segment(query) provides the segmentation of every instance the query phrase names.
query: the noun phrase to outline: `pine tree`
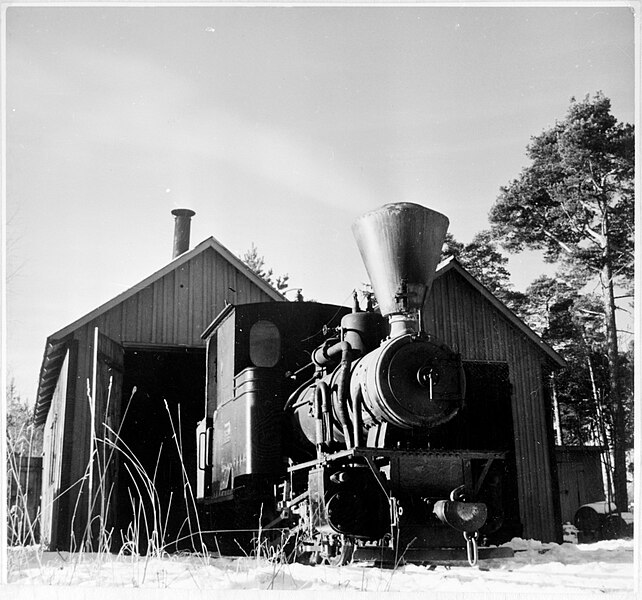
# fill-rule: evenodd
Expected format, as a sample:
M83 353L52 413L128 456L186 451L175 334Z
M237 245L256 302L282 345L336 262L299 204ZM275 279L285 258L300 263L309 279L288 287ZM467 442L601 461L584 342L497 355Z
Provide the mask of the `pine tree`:
M260 255L256 246L253 242L250 249L244 253L241 259L250 269L277 290L281 292L288 288L289 275L285 274L277 276L274 275L273 269L270 268L266 270L264 257Z
M600 93L580 101L572 99L566 118L532 139L526 151L531 162L508 186L502 188L490 215L493 231L509 251L519 251L526 248L543 250L547 261L562 263L586 283L593 277L601 288L602 296L599 311L605 338L605 354L608 367L607 401L614 420L612 448L614 454L616 505L623 511L627 506L626 473L626 398L620 366L621 360L618 344L616 318L615 288L618 284L626 289L632 288L634 231L634 131L631 125L621 123L610 113L610 100Z
M7 446L9 452L25 456L40 456L42 452L42 428L35 427L33 410L27 402L23 400L16 387L13 377L7 384L6 395L6 424Z
M490 231L484 230L476 234L468 245L457 241L452 234L447 233L445 242L442 248L442 257L453 256L465 267L467 271L477 279L492 293L510 308L517 312L524 301L523 294L513 289L510 280L510 274L507 268L508 259L500 250Z

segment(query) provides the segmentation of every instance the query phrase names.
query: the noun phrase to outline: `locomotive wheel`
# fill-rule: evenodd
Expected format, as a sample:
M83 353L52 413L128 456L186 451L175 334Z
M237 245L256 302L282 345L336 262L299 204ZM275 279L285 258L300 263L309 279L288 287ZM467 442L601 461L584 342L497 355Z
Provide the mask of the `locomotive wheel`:
M348 564L352 561L355 547L353 538L343 535L335 535L331 536L319 534L317 544L323 549L312 552L310 558L310 564L314 565L319 564L324 564L332 566L340 566Z

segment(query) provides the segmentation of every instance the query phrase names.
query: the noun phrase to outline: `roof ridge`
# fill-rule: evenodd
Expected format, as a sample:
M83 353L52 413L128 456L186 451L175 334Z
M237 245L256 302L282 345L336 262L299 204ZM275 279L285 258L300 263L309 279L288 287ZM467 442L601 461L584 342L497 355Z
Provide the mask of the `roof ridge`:
M457 258L453 256L449 256L437 266L435 276L436 278L454 269L459 273L496 308L503 314L505 318L530 339L556 363L562 367L566 364L565 360L546 342L534 331L515 313L503 302L499 299L482 283L463 266Z
M210 236L198 244L193 248L173 259L162 267L117 295L59 330L48 336L47 340L56 340L64 337L74 330L128 299L141 290L155 282L209 248L213 249L245 275L266 293L276 300L286 300L286 298L266 281L248 267L240 258L235 255L214 237Z

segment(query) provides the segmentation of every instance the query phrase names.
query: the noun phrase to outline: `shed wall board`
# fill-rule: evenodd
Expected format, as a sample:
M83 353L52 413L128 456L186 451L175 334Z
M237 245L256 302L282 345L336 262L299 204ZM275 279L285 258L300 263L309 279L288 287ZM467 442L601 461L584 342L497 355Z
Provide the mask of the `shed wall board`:
M122 385L124 369L124 351L121 345L99 333L98 340L95 403L95 420L94 424L97 438L115 442L115 433L119 429L121 414ZM97 462L101 463L102 469L96 471L94 478L94 496L96 503L92 516L100 515L108 529L115 524L117 507L115 502L110 502L110 496L115 499L118 494L118 478L119 460L111 446L97 443L95 450L98 454Z
M42 511L42 517L41 530L44 540L55 545L57 541L57 529L58 521L54 517L59 511L59 501L57 497L60 492L63 450L63 432L65 416L65 404L64 399L67 393L67 389L69 365L69 351L67 351L60 373L45 426L43 437L43 446L44 452L41 501Z
M51 544L52 548L64 547L70 541L70 523L74 496L77 492L77 486L78 478L72 475L71 459L73 455L75 444L74 436L69 433L73 431L74 412L76 401L75 396L77 388L78 349L76 341L70 339L52 401L52 408L48 413L44 433L43 445L46 466L43 464L43 497L42 501L43 511L51 511L48 516L43 515L44 522L49 518L51 523L43 524L43 535ZM58 422L55 435L56 439L57 464L52 466L50 459L52 441L45 438L52 435L51 427L53 416L57 415ZM53 468L53 481L50 477L49 468Z

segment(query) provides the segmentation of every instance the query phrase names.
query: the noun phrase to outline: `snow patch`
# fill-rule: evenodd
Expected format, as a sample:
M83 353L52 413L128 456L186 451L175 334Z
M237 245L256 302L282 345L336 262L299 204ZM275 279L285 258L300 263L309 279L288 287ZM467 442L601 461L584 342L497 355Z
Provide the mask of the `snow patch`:
M207 557L185 554L156 558L118 556L106 554L76 554L43 552L37 548L9 548L9 581L13 590L31 589L35 586L72 586L80 591L91 587L206 590L265 590L353 592L357 591L380 592L504 592L570 593L586 595L609 593L632 593L634 584L633 540L611 540L588 544L556 544L515 538L506 544L516 552L513 558L480 561L478 567L437 565L433 566L407 565L392 569L384 569L365 564L353 564L342 567L310 566L299 564L281 564L251 557L235 558Z

